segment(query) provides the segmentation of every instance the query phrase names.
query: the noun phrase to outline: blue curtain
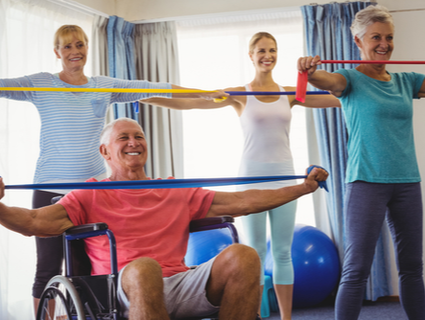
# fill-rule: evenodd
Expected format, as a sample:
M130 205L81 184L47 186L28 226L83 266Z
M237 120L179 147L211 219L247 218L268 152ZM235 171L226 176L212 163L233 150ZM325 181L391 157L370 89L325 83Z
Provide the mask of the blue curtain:
M344 119L341 109L337 108L328 108L313 110L321 160L322 165L330 171L329 192L327 198L328 211L332 234L342 262L343 261L345 240L344 236L345 218L343 214L345 187L345 175L347 159L347 142L348 136ZM350 27L356 13L371 4L370 2L359 2L332 3L323 5L310 5L301 7L304 19L306 38L307 54L311 56L319 55L324 60L360 60L359 51L352 38ZM381 236L378 243L366 294L366 299L375 300L381 296L389 295L389 289L382 236ZM356 65L344 64L325 64L319 67L330 72L343 68L352 68Z
M116 16L110 16L107 28L108 48L109 76L116 78L130 80L136 80L136 70L134 52L134 43L133 39L134 29L134 24L129 22L124 21L124 19ZM113 105L114 111L114 118L126 117L138 120L132 104L126 103L127 104L122 103Z

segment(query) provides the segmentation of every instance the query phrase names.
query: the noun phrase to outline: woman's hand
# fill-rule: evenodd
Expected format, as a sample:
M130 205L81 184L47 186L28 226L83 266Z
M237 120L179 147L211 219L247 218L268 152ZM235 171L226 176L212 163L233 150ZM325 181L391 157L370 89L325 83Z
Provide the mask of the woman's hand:
M1 176L0 179L0 199L2 199L4 197L5 193L5 186L3 182L3 178Z
M297 63L297 67L300 72L307 72L308 78L308 82L315 87L319 89L328 91L336 97L340 97L347 84L347 82L344 76L340 74L336 73L330 73L324 70L317 70L317 66L321 64L321 59L318 55L314 57L308 56L299 58Z
M200 94L199 98L207 100L211 100L218 101L218 100L223 101L229 97L229 94L222 90L218 90L215 92L210 92L200 93Z
M299 72L302 72L307 71L309 76L315 72L317 68L318 67L316 66L321 64L321 60L319 56L317 55L314 57L308 56L299 58L298 61L297 65Z

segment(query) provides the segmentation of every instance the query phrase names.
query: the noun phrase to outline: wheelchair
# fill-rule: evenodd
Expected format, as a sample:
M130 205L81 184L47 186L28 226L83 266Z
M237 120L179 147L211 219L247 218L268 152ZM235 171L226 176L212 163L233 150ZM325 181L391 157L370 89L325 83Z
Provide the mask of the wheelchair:
M119 304L116 297L118 273L115 236L105 223L96 223L72 227L64 233L65 276L58 275L52 278L48 283L40 299L39 307L37 311L36 320L125 320L120 315ZM90 276L91 266L90 261L84 249L84 239L98 236L107 236L109 240L111 264L111 274ZM197 232L207 230L227 228L232 236L234 244L239 242L237 231L233 224L234 220L231 216L222 216L191 221L190 232Z

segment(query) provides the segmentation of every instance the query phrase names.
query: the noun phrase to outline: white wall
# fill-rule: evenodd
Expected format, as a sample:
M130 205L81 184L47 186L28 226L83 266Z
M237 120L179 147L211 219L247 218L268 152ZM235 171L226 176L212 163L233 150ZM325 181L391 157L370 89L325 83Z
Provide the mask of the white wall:
M402 0L404 1L396 0L377 0L376 2L386 7L390 10L410 10L414 9L423 8L425 7L425 2L422 0Z
M252 10L259 10L307 5L313 2L320 4L328 3L328 0L270 0L266 1L250 0L151 0L76 0L76 2L106 13L110 15L116 15L123 18L128 21L133 21L155 19L161 19L171 17L217 13Z
M117 15L116 11L116 7L117 3L120 3L120 1L114 0L78 0L74 1L70 1L79 4L91 8L104 13L111 16L113 15ZM57 2L61 2L60 0ZM67 1L62 1L65 2Z
M270 0L266 1L250 0L189 0L180 0L176 1L164 0L127 0L121 1L117 8L118 16L127 16L129 21L133 20L148 19L156 19L160 18L215 13L251 10L258 10L271 9L281 7L285 7L298 6L311 3L305 0ZM325 3L329 1L313 1L319 3ZM127 4L122 6L123 1Z

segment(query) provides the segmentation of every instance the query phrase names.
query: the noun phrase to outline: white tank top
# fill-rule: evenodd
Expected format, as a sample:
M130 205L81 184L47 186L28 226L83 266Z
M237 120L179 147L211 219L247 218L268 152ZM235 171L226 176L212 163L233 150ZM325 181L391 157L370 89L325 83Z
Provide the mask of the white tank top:
M282 95L275 102L267 103L259 101L254 95L247 95L246 107L240 117L240 121L244 137L243 159L260 162L283 162L288 159L292 159L289 140L290 124L292 116L291 109L287 96ZM250 91L247 84L245 90ZM280 91L283 92L283 88L279 86Z
M239 172L239 176L283 175L294 175L293 161L289 141L290 124L292 116L291 109L287 96L282 95L275 102L267 103L259 101L255 96L247 95L247 99L245 109L240 117L240 121L244 138L244 144L241 163ZM296 181L290 180L285 182L263 183L252 185L247 185L237 189L245 189L254 188L263 189L280 187L284 185L292 185ZM251 91L249 85L245 85L246 91ZM286 91L280 86L278 87L281 92Z

